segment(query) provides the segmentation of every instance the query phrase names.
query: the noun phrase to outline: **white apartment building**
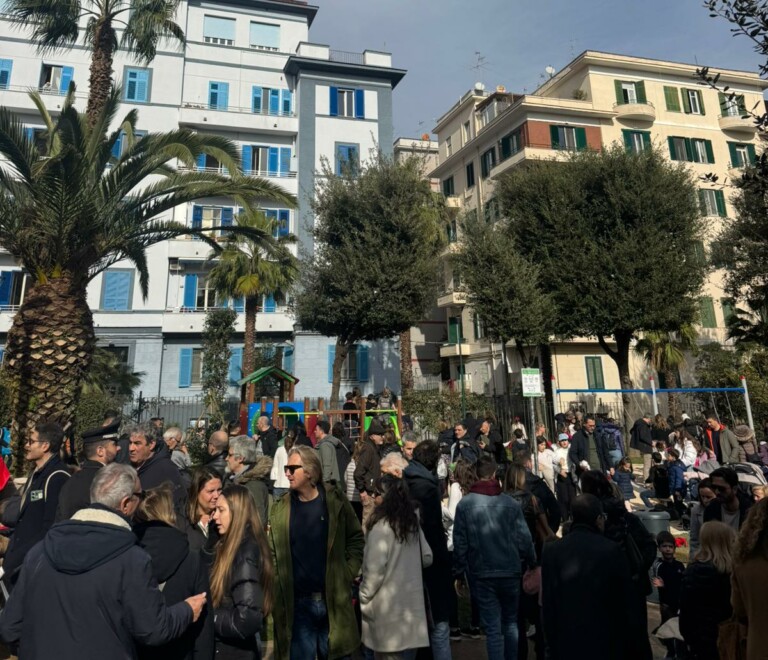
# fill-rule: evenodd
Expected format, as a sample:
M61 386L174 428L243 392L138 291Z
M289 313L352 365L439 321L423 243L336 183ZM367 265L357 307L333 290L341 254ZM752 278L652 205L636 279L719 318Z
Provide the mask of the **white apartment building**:
M345 161L365 159L373 147L392 145L392 91L406 72L392 67L391 54L368 50L362 53L340 51L309 42L309 29L319 8L296 0L188 0L180 3L176 20L188 38L183 48L162 43L154 60L144 67L118 50L113 71L124 96L120 116L137 108L139 131L158 132L184 127L225 137L240 145L244 170L277 182L300 200L297 209L280 208L265 201L265 212L279 221L277 232L296 233L302 254L312 252L310 196L324 157L338 170ZM150 293L143 300L131 264L118 263L92 281L88 294L99 344L118 354L133 370L145 373L140 388L145 397L197 395L201 390L201 335L206 309L229 304L242 313L242 301L221 299L206 285L208 247L198 240L177 238L149 249ZM40 89L50 113L59 110L70 79L76 82L78 110L84 110L88 89L89 52L81 47L41 55L27 34L0 14L0 103L18 113L31 135L43 127L27 92ZM330 389L329 366L335 339L295 331L288 300L264 297L257 319L257 342L264 346L283 346L283 367L300 378L296 396L327 396ZM399 384L399 366L392 342L359 345L345 370L343 387L360 386L365 392ZM0 344L4 343L13 315L25 296L26 277L14 259L0 248ZM233 224L239 210L231 199L210 199L175 208L172 219L193 227ZM239 314L229 377L233 382L241 377L243 316ZM214 157L200 158L197 169L221 170Z

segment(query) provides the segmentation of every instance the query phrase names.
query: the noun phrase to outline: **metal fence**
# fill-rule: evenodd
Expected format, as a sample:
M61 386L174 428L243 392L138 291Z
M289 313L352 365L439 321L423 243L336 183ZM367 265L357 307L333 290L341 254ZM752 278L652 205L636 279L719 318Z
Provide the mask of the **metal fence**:
M164 419L166 427L177 426L184 428L196 427L199 420L207 420L207 414L205 402L202 396L196 396L169 398L165 397L153 398L144 398L140 392L137 397L126 403L123 409L123 416L138 422L144 422L154 417L159 417ZM239 412L239 399L234 396L226 400L224 409L225 419L234 420L238 418Z

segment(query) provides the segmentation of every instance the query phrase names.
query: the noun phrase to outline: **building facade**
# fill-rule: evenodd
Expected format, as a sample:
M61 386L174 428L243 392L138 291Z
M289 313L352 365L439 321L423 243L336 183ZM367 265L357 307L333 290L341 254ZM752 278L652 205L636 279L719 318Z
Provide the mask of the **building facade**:
M272 180L299 199L298 209L290 209L263 202L265 213L277 221L276 234L293 233L298 239L297 253L312 256L312 218L309 199L324 159L336 170L349 160L363 160L376 145L392 145L392 90L406 72L392 67L391 54L373 51L352 53L309 42L309 29L319 8L296 0L190 0L180 3L176 19L187 37L183 47L162 43L153 62L140 66L122 51L115 53L114 76L122 91L121 116L135 108L139 114L137 128L140 133L167 131L182 127L226 137L239 145L245 172ZM201 241L183 238L165 242L149 249L150 293L143 300L132 265L120 261L92 280L88 293L99 344L115 353L135 371L144 373L140 389L145 397L197 395L201 390L201 334L206 310L227 305L242 313L242 300L224 300L207 286L209 248ZM49 112L56 114L71 80L77 84L77 109L84 110L88 89L89 52L80 46L42 55L30 41L28 31L13 25L7 16L0 15L0 103L18 114L32 137L44 127L27 92L39 89ZM297 396L326 396L331 388L325 370L316 369L319 353L326 362L334 340L301 333L295 339L289 299L265 296L257 316L257 343L270 349L282 346L283 366L300 377ZM28 278L12 257L0 247L0 343L4 343L14 313L23 300ZM211 198L176 208L169 217L190 227L226 226L235 223L239 209L232 200ZM358 353L359 365L348 371L349 383L367 390L395 384L396 374L386 361L361 365L363 360L386 350L366 345ZM230 371L233 395L241 374L243 315L239 312ZM226 173L215 158L199 158L195 169Z
M732 212L727 181L733 177L761 151L753 120L742 118L743 111L762 103L767 83L751 72L711 69L713 75L720 73L719 84L728 87L733 99L698 83L695 65L585 51L531 94L508 93L502 86L490 93L479 83L440 118L434 130L438 138L439 163L430 175L440 180L441 188L455 214L478 213L491 220L499 215L494 196L494 180L511 169L539 159L564 159L570 151L589 148L597 150L617 142L634 151L654 144L672 160L685 162L699 181L701 210L709 221L706 241L691 247L705 259L722 224ZM438 307L444 310L447 341L439 351L448 364L449 377L457 380L463 367L466 386L477 392L503 391L505 381L500 351L506 350L513 382L519 383L520 363L513 349L488 342L481 324L467 304L459 272L453 270L451 254L461 236L456 221L447 229L454 244L446 250L444 262L445 293L438 299ZM592 337L550 344L552 375L560 389L619 389L618 369ZM711 273L702 293L700 340L726 342L725 324L732 307L722 288L722 271ZM647 386L652 373L641 360L633 355L632 376L636 386ZM585 398L592 411L602 403L616 405L618 396L596 394ZM581 397L563 394L554 405L562 409ZM700 178L709 173L718 175L719 184L709 183ZM691 383L690 374L683 374L683 381Z

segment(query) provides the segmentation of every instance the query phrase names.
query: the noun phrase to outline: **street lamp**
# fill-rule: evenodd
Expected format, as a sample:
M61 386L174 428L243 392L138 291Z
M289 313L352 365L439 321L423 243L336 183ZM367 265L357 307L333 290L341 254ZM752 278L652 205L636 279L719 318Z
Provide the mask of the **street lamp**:
M460 374L461 402L461 410L462 420L466 419L466 406L465 383L465 379L462 347L463 323L463 306L459 306L458 343Z

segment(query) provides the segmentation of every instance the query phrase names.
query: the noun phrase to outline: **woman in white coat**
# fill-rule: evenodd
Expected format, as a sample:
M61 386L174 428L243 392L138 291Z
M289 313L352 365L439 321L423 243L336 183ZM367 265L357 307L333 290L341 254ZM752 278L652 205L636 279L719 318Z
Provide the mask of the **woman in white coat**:
M422 532L404 480L385 473L375 484L376 506L367 523L367 533L360 589L360 600L362 619L362 640L366 647L373 650L376 660L405 660L404 652L430 645L421 569L432 564L432 553Z

